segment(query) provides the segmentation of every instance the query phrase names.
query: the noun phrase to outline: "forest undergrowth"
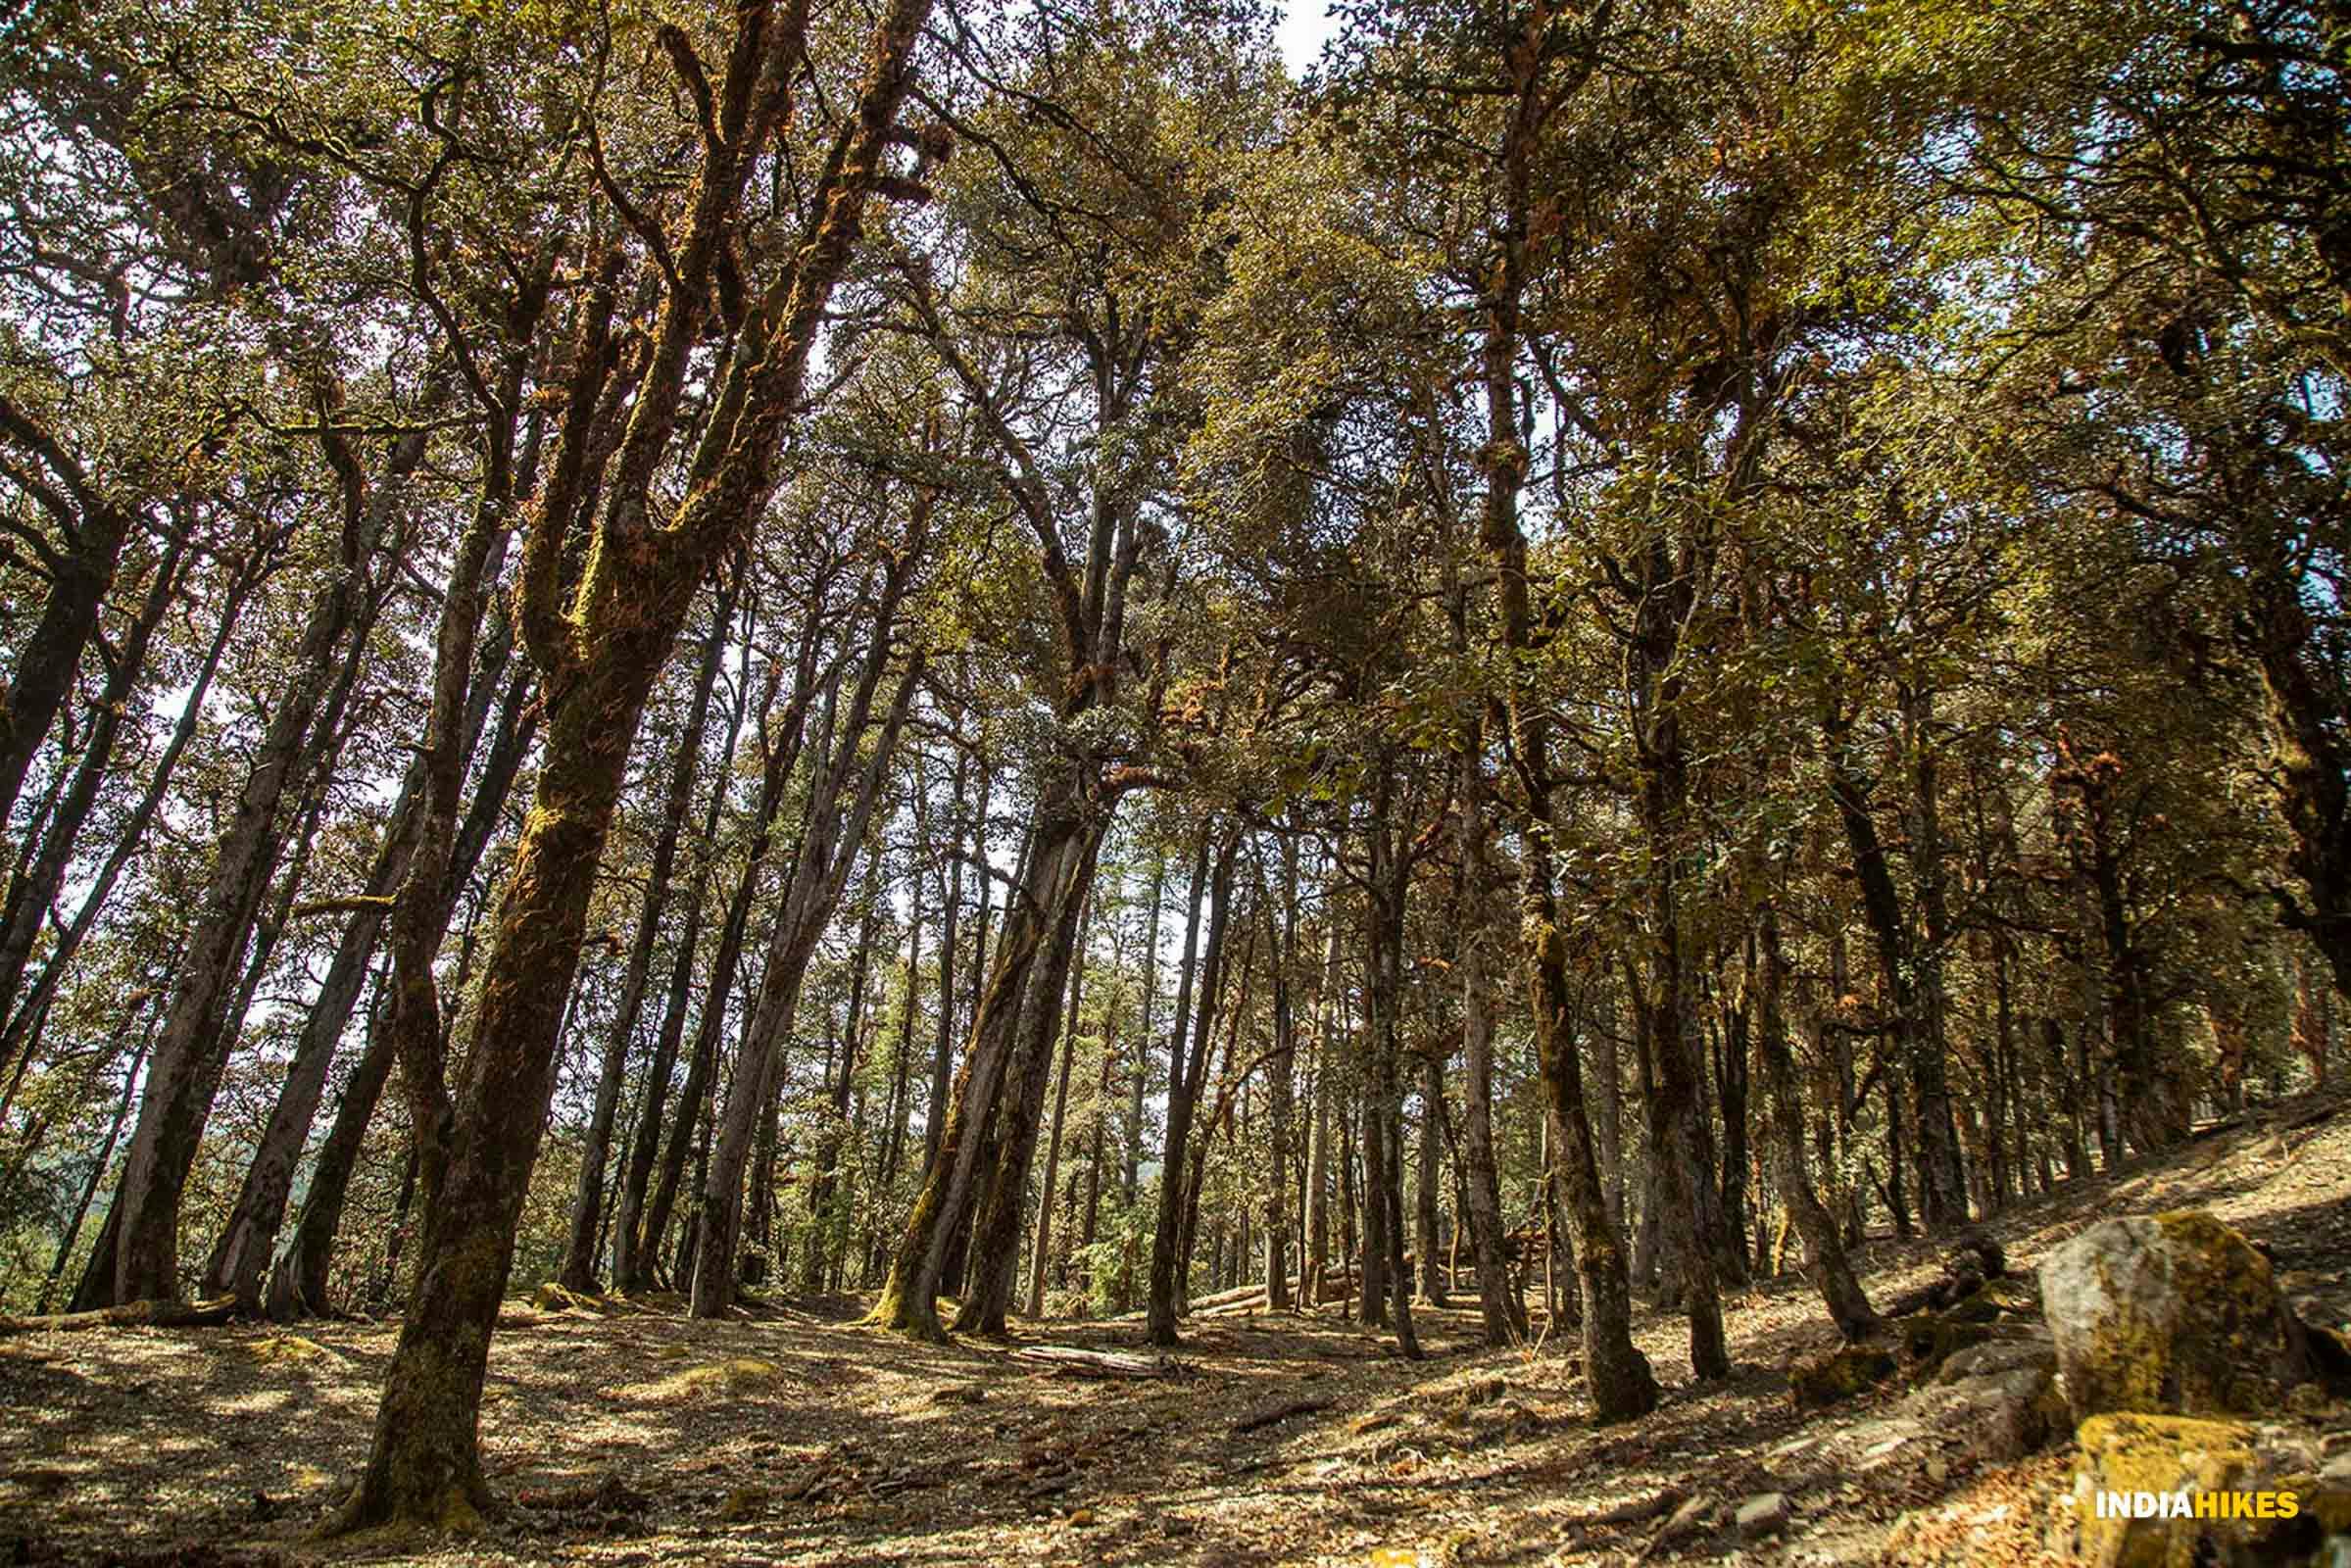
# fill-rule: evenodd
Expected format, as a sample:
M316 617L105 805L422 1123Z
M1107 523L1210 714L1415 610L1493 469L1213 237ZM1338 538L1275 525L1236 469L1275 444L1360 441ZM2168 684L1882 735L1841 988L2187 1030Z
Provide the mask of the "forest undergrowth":
M1574 1353L1536 1319L1539 1346L1497 1352L1481 1345L1473 1290L1419 1315L1426 1360L1411 1363L1336 1310L1193 1317L1167 1375L1146 1379L1074 1378L1019 1359L1023 1346L1140 1349L1141 1322L1016 1321L1011 1343L923 1344L861 1326L862 1297L776 1300L729 1321L696 1321L657 1303L618 1316L510 1301L493 1347L481 1445L501 1511L469 1541L378 1534L322 1545L309 1539L366 1459L373 1402L397 1334L393 1322L17 1334L0 1349L0 1561L216 1565L360 1562L653 1564L1469 1564L1876 1561L1897 1517L1930 1506L1979 1520L1976 1561L2037 1561L2032 1483L2066 1462L2062 1451L1984 1470L1905 1416L1900 1383L1815 1413L1791 1409L1783 1369L1791 1356L1835 1342L1814 1296L1792 1272L1726 1300L1735 1366L1728 1382L1693 1382L1680 1317L1643 1308L1636 1332L1667 1391L1657 1410L1636 1422L1593 1427ZM2206 1132L2173 1154L2070 1183L1986 1224L2018 1271L2084 1225L2110 1215L2205 1206L2270 1250L2283 1289L2315 1322L2351 1320L2351 1100L2298 1101ZM1934 1274L1938 1244L1876 1237L1862 1255L1871 1296L1887 1299ZM1795 1519L1780 1541L1742 1546L1727 1506L1765 1491L1788 1494ZM1718 1504L1696 1528L1672 1528L1690 1499Z

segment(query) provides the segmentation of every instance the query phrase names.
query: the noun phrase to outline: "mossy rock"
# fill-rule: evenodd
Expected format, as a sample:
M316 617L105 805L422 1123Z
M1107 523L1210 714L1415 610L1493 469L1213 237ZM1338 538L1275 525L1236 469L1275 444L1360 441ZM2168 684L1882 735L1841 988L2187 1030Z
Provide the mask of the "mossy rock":
M738 1357L687 1369L661 1379L613 1390L613 1396L623 1399L663 1402L699 1396L751 1394L770 1386L782 1377L782 1368L774 1362L749 1357Z
M2294 1443L2280 1437L2281 1430L2238 1421L2109 1412L2083 1422L2078 1432L2071 1524L2061 1527L2051 1544L2100 1568L2251 1568L2255 1565L2317 1565L2340 1560L2328 1550L2328 1540L2351 1530L2351 1493L2292 1465ZM2290 1494L2296 1501L2292 1517L2098 1518L2095 1503L2099 1492L2170 1494Z
M2194 1415L2261 1414L2278 1408L2294 1375L2298 1340L2267 1258L2238 1234L2203 1211L2103 1221L2050 1253L2039 1269L2043 1299L2076 1420L2112 1412Z
M584 1312L607 1317L616 1315L622 1308L614 1298L574 1292L556 1282L548 1281L537 1287L531 1298L532 1305L542 1311L554 1313L571 1311Z
M272 1364L296 1364L337 1359L337 1353L308 1337L291 1334L270 1334L249 1341L246 1347L248 1353L261 1362Z
M2010 1276L1987 1282L1973 1299L1988 1302L2000 1312L2020 1317L2038 1318L2041 1314L2041 1298L2036 1283L2029 1276Z
M1788 1373L1791 1405L1798 1410L1820 1409L1865 1392L1894 1377L1900 1366L1893 1351L1882 1345L1866 1344L1838 1348L1791 1363Z
M2086 1419L2078 1430L2071 1548L2097 1568L2195 1568L2202 1521L2190 1519L2100 1519L2095 1502L2099 1492L2169 1494L2180 1491L2224 1492L2236 1490L2255 1469L2254 1430L2244 1423L2138 1413L2107 1413Z

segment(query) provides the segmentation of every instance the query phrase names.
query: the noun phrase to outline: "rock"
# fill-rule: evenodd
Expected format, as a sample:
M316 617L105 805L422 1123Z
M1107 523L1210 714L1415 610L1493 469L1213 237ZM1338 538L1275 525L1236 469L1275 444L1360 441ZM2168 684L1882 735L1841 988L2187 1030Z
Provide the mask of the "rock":
M763 1487L743 1487L731 1491L724 1499L719 1510L719 1519L725 1523L740 1523L759 1517L766 1511L771 1499L771 1494Z
M2304 1376L2303 1337L2275 1286L2270 1262L2241 1236L2201 1211L2107 1220L2055 1250L2039 1266L2042 1297L2075 1420L2115 1412L2204 1416L2277 1409L2285 1388Z
M1071 1526L1077 1528L1091 1527L1096 1521L1097 1516L1094 1509L1087 1507L1081 1507L1072 1511L1066 1522Z
M1668 1486L1654 1493L1638 1495L1603 1508L1569 1516L1569 1522L1577 1525L1610 1527L1642 1522L1656 1517L1685 1500L1685 1493L1677 1487Z
M1947 1385L1974 1379L1995 1377L2024 1368L2037 1368L2053 1376L2057 1362L2053 1346L2044 1340L1991 1341L1958 1350L1945 1359L1936 1372L1936 1382Z
M2009 1463L2042 1447L2054 1435L2067 1431L2066 1408L2054 1386L2053 1362L2044 1347L2039 1356L1921 1391L1914 1399L1928 1429L1959 1444L1969 1455L1990 1466Z
M299 1363L337 1358L334 1351L307 1337L292 1334L269 1334L247 1342L246 1348L254 1358L265 1363Z
M2308 1435L2288 1426L2114 1412L2093 1417L2080 1428L2069 1519L2053 1530L2051 1544L2100 1568L2250 1568L2258 1564L2317 1564L2340 1560L2328 1542L2351 1531L2351 1491L2311 1470L2315 1447ZM2098 1518L2097 1498L2101 1493L2143 1493L2162 1500L2185 1492L2192 1511L2197 1494L2231 1494L2253 1505L2204 1517L2157 1511L2150 1517ZM2295 1501L2289 1516L2281 1502L2289 1493Z
M1786 1529L1792 1517L1792 1510L1787 1496L1780 1493L1767 1493L1750 1496L1738 1505L1735 1516L1738 1532L1742 1540L1753 1541L1777 1534Z
M1932 1376L1952 1355L1997 1339L1996 1309L1979 1299L1964 1301L1944 1311L1918 1314L1883 1324L1879 1332L1892 1341L1913 1376L1924 1379Z
M2183 1568L2195 1558L2195 1520L2099 1517L2097 1501L2100 1492L2146 1493L2162 1495L2183 1490L2217 1492L2235 1490L2252 1468L2251 1428L2238 1423L2157 1415L2118 1413L2094 1415L2079 1428L2071 1524L2061 1525L2056 1545L2100 1568Z
M1792 1362L1788 1373L1791 1404L1799 1410L1818 1409L1853 1396L1891 1378L1898 1369L1894 1354L1885 1347L1866 1344L1839 1348Z
M547 1281L536 1288L531 1298L532 1305L541 1311L552 1312L579 1311L601 1316L612 1315L617 1305L609 1298L574 1292L554 1281Z
M720 1395L746 1395L767 1387L782 1377L782 1369L777 1363L753 1357L734 1357L719 1362L684 1369L660 1380L628 1386L612 1391L615 1397L653 1402Z

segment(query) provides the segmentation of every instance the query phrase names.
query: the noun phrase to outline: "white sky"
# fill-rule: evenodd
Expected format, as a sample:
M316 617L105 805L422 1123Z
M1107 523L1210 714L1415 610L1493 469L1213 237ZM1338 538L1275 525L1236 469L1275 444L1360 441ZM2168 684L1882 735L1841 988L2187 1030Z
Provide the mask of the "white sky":
M1336 27L1327 8L1328 0L1290 0L1278 35L1278 40L1285 61L1293 76L1300 76L1318 61L1324 41Z

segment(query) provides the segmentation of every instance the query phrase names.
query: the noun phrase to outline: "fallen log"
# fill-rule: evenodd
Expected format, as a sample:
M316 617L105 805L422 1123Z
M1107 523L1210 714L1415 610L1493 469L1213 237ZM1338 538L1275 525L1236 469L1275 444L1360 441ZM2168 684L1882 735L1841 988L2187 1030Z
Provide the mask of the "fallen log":
M1243 1418L1231 1427L1231 1436L1238 1437L1249 1434L1297 1416L1326 1411L1333 1407L1334 1399L1323 1397L1298 1399L1258 1411Z
M237 1306L233 1297L223 1297L203 1301L142 1300L90 1310L22 1317L0 1317L0 1335L52 1332L69 1332L118 1326L170 1328L219 1326L232 1320Z
M1172 1358L1050 1345L1021 1347L1013 1352L1014 1359L1044 1366L1070 1375L1093 1378L1154 1379L1179 1375L1184 1368Z

